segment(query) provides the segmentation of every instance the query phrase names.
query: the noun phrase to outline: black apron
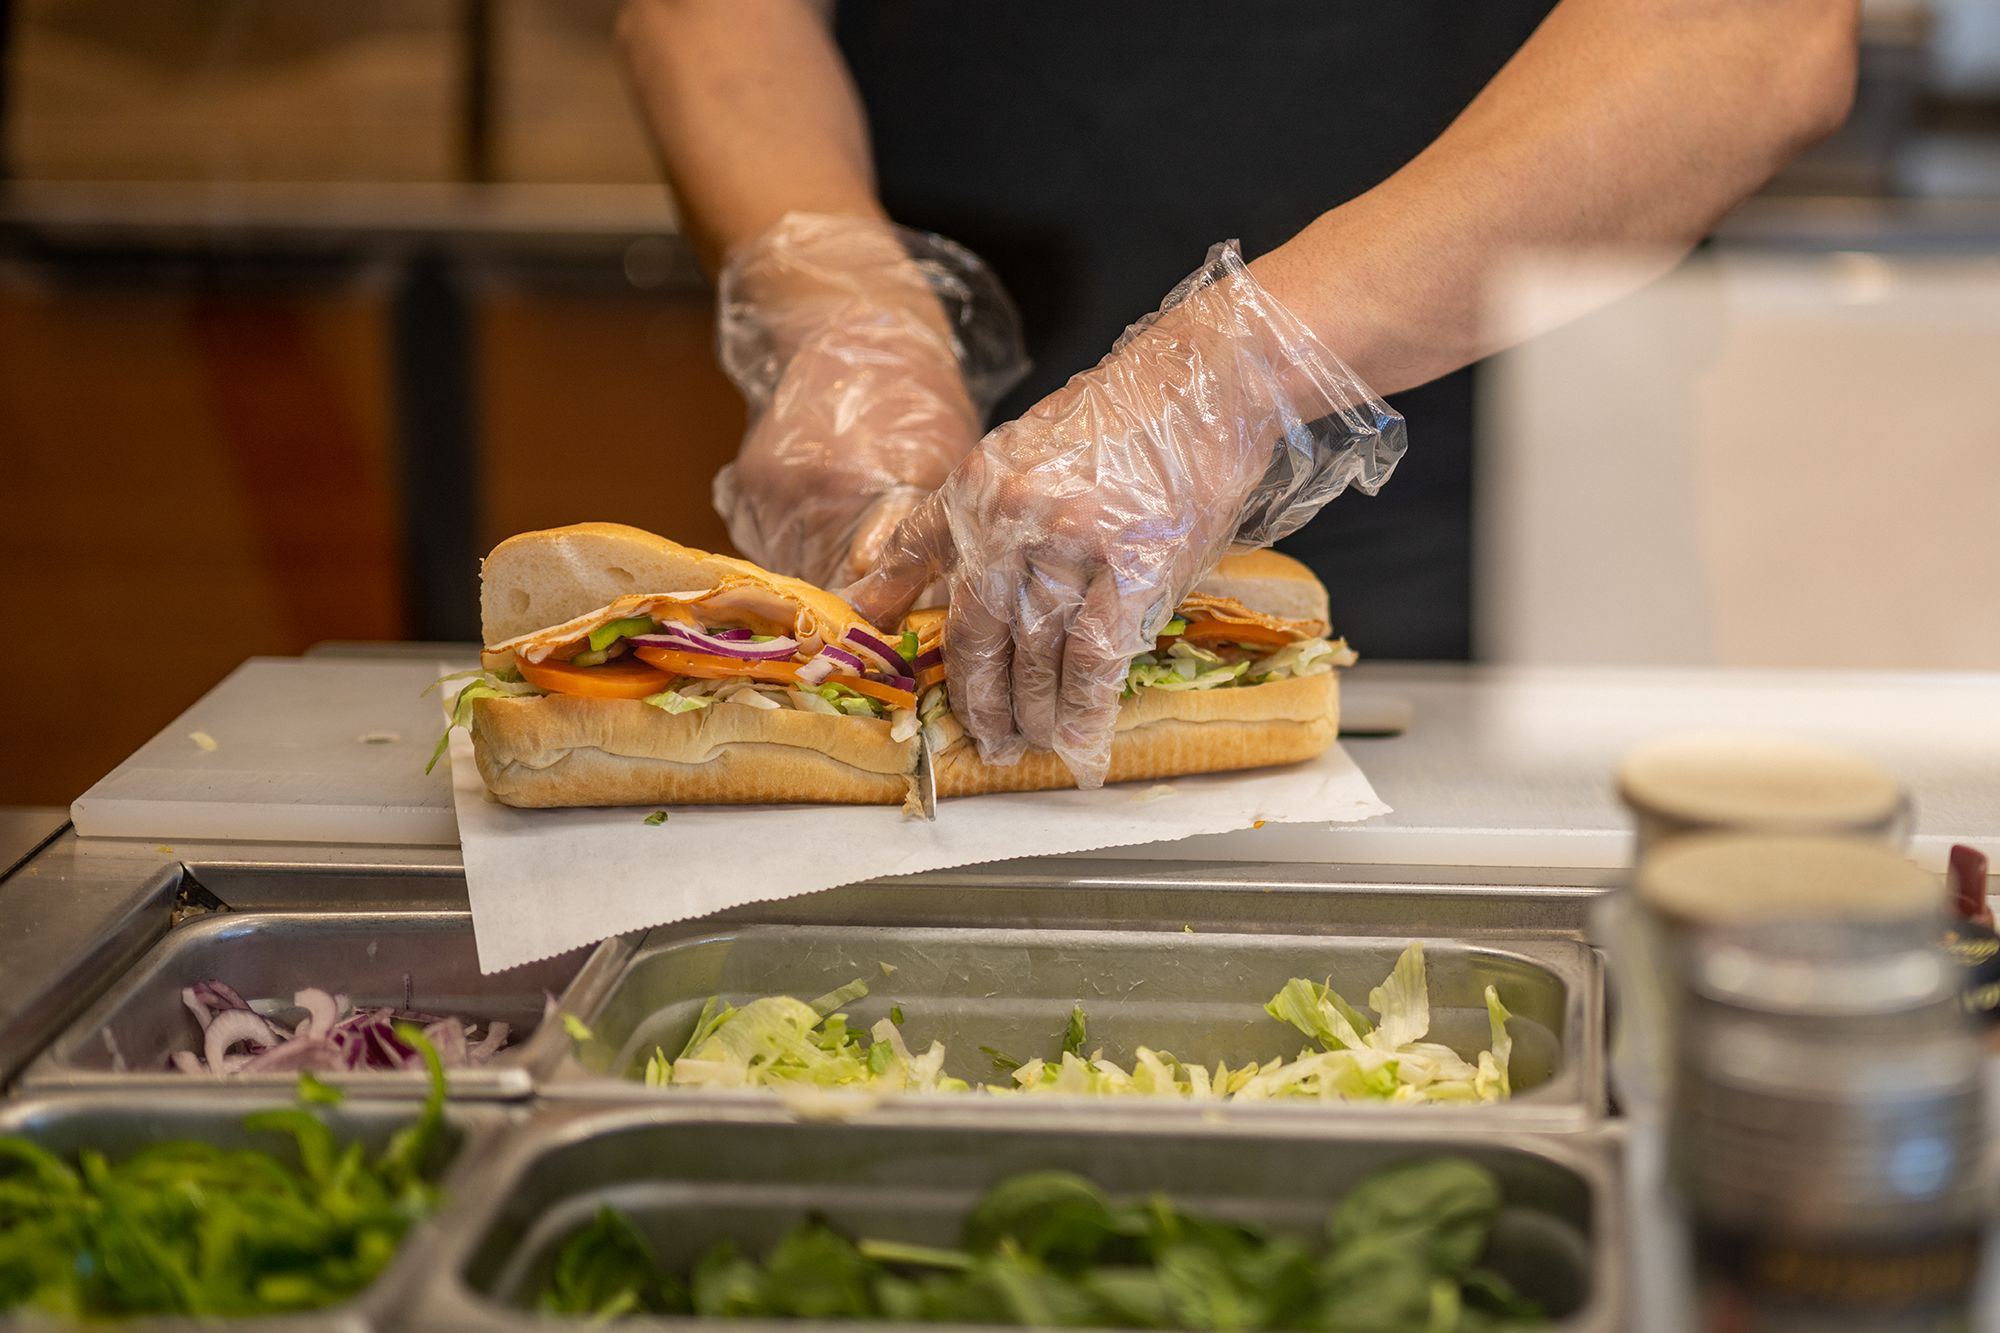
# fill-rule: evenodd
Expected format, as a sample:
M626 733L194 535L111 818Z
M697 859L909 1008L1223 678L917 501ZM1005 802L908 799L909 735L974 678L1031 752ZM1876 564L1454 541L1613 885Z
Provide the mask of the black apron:
M958 239L991 263L1021 308L1035 370L998 412L1011 417L1102 357L1122 330L1200 263L1211 242L1237 237L1253 259L1400 168L1441 132L1528 37L1555 0L1243 0L1236 4L1163 0L844 0L835 29L868 111L882 199L893 218ZM1466 371L1393 400L1409 422L1410 450L1380 497L1346 494L1280 547L1310 564L1330 588L1335 624L1367 658L1465 658L1470 652L1472 376Z

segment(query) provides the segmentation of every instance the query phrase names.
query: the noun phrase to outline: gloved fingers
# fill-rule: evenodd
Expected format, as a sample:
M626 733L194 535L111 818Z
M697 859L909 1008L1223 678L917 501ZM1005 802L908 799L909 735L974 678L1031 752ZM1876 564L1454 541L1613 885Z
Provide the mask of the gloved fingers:
M1067 577L1040 567L1031 559L1025 563L1015 616L1011 680L1013 725L1031 748L1046 750L1054 748L1064 646L1081 599Z
M1066 765L1081 790L1102 786L1108 774L1111 747L1129 663L1135 653L1124 631L1131 618L1113 573L1105 570L1093 578L1074 619L1063 651L1058 713L1050 747Z
M952 710L976 741L983 761L1004 767L1018 762L1027 744L1016 728L1014 710L1010 696L1013 657L1017 648L1011 616L1002 608L1025 570L1017 555L980 579L954 578L944 647Z
M949 565L953 554L951 533L940 493L931 493L885 539L878 563L863 577L840 592L868 621L879 627L893 627L910 611L932 579Z
M863 512L838 572L838 582L850 584L863 578L880 563L892 533L924 502L927 491L915 486L898 486L880 496Z

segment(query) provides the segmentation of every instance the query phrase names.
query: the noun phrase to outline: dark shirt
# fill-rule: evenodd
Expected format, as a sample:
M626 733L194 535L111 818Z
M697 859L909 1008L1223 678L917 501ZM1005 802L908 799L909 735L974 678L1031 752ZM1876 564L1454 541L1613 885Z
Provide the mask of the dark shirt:
M892 217L957 239L990 262L1020 307L1036 368L998 412L1011 417L1104 355L1126 325L1148 311L1222 239L1239 238L1249 258L1275 247L1323 212L1380 183L1435 138L1528 37L1554 0L1242 0L1235 4L1173 0L845 0L835 30L868 110L882 198ZM1330 588L1336 625L1366 657L1455 658L1469 655L1472 376L1462 373L1391 400L1409 421L1410 450L1380 497L1346 494L1282 546L1314 567Z

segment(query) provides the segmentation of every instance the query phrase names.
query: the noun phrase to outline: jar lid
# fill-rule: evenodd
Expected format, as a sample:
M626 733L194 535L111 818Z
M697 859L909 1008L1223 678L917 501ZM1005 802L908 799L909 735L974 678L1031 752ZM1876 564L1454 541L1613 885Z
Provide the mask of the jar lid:
M1821 838L1751 834L1701 834L1679 839L1646 857L1635 878L1638 897L1646 907L1670 919L1696 926L1737 926L1799 918L1845 918L1876 922L1903 921L1940 924L1944 907L1942 882L1884 844L1861 838Z
M1751 734L1701 733L1663 738L1630 751L1618 767L1617 785L1620 798L1635 811L1689 826L1803 833L1834 833L1869 830L1894 819L1902 798L1894 779L1871 761L1836 747L1803 740Z

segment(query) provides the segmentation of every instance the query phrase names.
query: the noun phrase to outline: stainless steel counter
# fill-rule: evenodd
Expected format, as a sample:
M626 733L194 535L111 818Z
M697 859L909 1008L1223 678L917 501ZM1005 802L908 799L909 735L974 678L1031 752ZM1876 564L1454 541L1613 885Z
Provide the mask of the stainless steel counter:
M777 904L778 915L804 924L881 919L953 922L1033 919L1049 889L1102 902L1102 916L1151 912L1206 929L1229 925L1232 901L1253 893L1296 921L1394 922L1398 896L1414 889L1451 898L1466 931L1583 934L1591 898L1622 873L1626 820L1612 796L1611 769L1620 750L1642 735L1694 726L1773 728L1819 734L1874 754L1913 789L1920 858L1937 860L1954 839L2000 848L2000 676L1920 676L1704 671L1566 670L1376 664L1358 666L1344 684L1351 716L1409 711L1406 731L1344 741L1395 813L1357 826L1280 826L1095 855L1011 862L830 891ZM466 910L461 864L456 850L319 844L150 842L63 836L0 883L0 1079L21 1062L34 1031L68 1019L166 928L181 897L243 909ZM398 654L398 646L330 645L324 656Z
M67 813L59 807L0 807L0 878L26 860L57 834L67 822Z

